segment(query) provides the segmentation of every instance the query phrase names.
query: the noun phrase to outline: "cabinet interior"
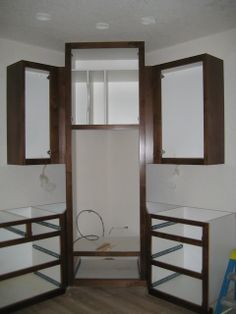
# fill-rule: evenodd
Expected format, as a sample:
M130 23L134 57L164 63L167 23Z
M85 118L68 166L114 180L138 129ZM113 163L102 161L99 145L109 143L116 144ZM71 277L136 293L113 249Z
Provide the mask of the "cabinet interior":
M150 225L149 248L150 255L149 260L149 292L152 294L192 309L197 312L211 312L210 308L216 302L227 262L228 255L234 242L235 235L234 218L234 214L227 212L197 208L183 207L175 205L156 203L149 203ZM225 231L219 234L219 230Z
M146 103L147 109L152 118L148 118L148 132L153 133L153 142L147 142L150 147L147 148L151 151L153 143L153 162L167 164L202 164L207 165L224 163L224 91L223 68L223 60L217 58L207 54L203 54L196 56L169 62L155 66L147 67L146 74Z
M25 72L25 130L26 128L25 137L25 155L26 159L45 158L50 158L50 81L49 79L50 75L49 71L31 68L26 67ZM37 141L35 140L37 137Z
M65 128L65 101L64 78L64 68L58 67L23 60L15 63L7 67L7 154L8 164L19 165L29 165L46 164L64 162Z
M139 119L138 64L138 48L111 48L101 49L72 49L72 124L84 125L89 124L113 125L116 124L139 124Z
M90 278L94 275L97 278L132 278L139 279L138 258L140 254L140 228L139 199L139 160L138 156L139 140L139 130L127 130L76 130L72 132L72 143L73 204L74 226L74 240L80 239L74 243L74 255L81 258L81 264L76 274L76 278ZM91 241L85 238L81 238L81 235L98 235L98 239ZM99 250L103 245L107 245L107 249ZM81 212L84 210L93 210L96 212ZM95 214L98 213L101 219ZM98 256L102 254L106 256Z
M200 62L168 69L161 70L161 80L162 126L162 158L204 158L204 104L203 100L204 96L203 83L203 66L202 62Z
M64 215L61 213L57 213L34 207L27 207L25 208L18 208L10 210L2 210L0 213L0 262L1 266L0 273L0 311L6 312L10 311L18 306L24 305L24 302L32 302L32 300L39 298L45 298L47 295L63 293L65 286L65 274L64 225Z
M71 98L72 131L71 135L72 169L73 229L74 247L73 251L75 278L86 279L140 279L140 269L139 260L141 248L140 185L140 132L139 128L140 100L140 65L142 65L142 54L140 43L131 45L124 43L119 45L103 44L98 48L92 44L72 45L70 54ZM93 237L95 235L94 241L90 241L89 236Z

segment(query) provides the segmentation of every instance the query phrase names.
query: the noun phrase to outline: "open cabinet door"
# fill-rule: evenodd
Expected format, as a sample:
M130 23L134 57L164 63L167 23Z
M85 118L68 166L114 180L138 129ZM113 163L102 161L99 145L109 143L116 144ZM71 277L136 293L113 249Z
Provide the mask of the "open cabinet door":
M8 164L19 165L54 164L63 162L64 150L63 146L64 140L64 106L65 102L64 91L64 68L57 67L28 61L19 61L7 67L7 136Z
M148 101L152 107L153 127L153 149L154 153L153 157L154 163L173 164L202 164L207 165L224 163L224 94L223 71L223 62L222 60L207 54L200 55L166 63L155 66L147 67L147 72L149 95Z

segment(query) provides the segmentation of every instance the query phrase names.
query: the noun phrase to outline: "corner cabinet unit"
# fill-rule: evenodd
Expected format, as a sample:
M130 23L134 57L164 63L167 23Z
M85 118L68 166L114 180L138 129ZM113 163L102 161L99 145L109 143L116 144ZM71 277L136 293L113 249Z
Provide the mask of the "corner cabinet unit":
M63 98L61 91L63 87L61 84L61 68L27 61L20 61L7 67L7 136L8 158L8 164L20 165L60 163L59 148L59 117L60 103Z
M71 105L70 123L73 129L108 129L121 127L126 128L139 127L140 123L140 80L144 64L144 47L143 42L117 42L83 43L66 43L67 64L66 66L68 70L67 83L69 87L68 99Z
M154 163L179 164L202 164L207 165L224 163L224 95L223 64L222 60L207 54L204 54L147 68L148 72L151 77L151 100L153 107L153 124L154 156Z
M231 249L235 246L235 214L227 212L195 208L171 206L167 207L163 204L155 204L149 212L149 254L148 287L151 294L191 309L196 312L203 313L210 313L216 301L218 296Z
M54 204L56 211L50 212L50 208L43 209L35 207L21 208L9 210L1 210L0 214L0 313L8 313L19 308L65 292L65 220L64 213Z

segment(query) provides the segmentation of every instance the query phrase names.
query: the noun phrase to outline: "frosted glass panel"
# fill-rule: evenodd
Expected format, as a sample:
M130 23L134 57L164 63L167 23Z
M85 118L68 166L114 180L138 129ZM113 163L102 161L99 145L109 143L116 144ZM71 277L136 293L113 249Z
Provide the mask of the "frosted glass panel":
M44 158L49 158L48 152L50 149L50 116L49 80L48 78L50 72L27 68L25 72L25 126L26 130L25 139L25 153L27 159Z
M162 71L162 78L161 82L162 94L162 138L163 158L203 158L204 154L204 122L203 87L203 68L202 63L195 63L197 64L188 65Z

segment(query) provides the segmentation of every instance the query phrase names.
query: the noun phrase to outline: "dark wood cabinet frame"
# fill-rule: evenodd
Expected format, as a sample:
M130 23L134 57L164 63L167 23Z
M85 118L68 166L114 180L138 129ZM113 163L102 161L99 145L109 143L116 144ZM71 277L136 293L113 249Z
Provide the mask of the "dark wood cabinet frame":
M213 313L212 309L209 304L208 300L209 272L209 225L208 223L191 220L180 218L171 217L155 214L150 214L148 220L148 226L149 230L148 237L148 280L147 278L148 285L148 289L150 294L182 306L199 313L209 314ZM202 305L197 305L193 303L154 289L152 285L152 266L162 267L160 268L166 269L198 279L202 281ZM202 272L197 272L181 267L175 266L171 264L158 261L155 261L152 257L152 237L162 238L183 243L187 243L196 246L202 247ZM171 222L193 226L197 226L202 228L202 239L198 240L190 238L167 233L163 231L159 232L152 230L152 218L167 222Z
M63 143L62 143L64 136L59 136L63 131L62 115L64 99L63 85L64 68L57 67L28 61L20 61L7 67L7 154L8 164L19 165L29 165L57 163L63 162L64 157L63 148L62 150ZM25 155L25 74L26 68L27 68L49 71L50 89L50 156L47 158L31 159L27 159Z
M223 64L223 60L217 58L207 54L203 54L196 56L187 58L154 66L149 66L145 68L146 78L146 106L149 111L149 125L147 126L150 135L153 139L153 143L148 143L149 156L153 155L150 159L150 161L159 164L180 164L201 165L224 164L224 87ZM204 114L204 158L181 158L165 158L162 154L162 121L161 114L162 110L161 97L161 71L167 69L175 68L185 65L192 64L198 62L202 62L203 66Z
M66 86L66 191L67 213L67 249L68 267L67 271L68 277L68 284L70 285L74 283L73 251L73 237L72 192L72 170L71 147L71 135L72 129L108 129L112 130L130 128L139 128L139 140L140 184L140 265L140 279L145 281L146 277L147 266L146 243L146 222L147 218L146 214L145 183L145 128L144 85L144 42L105 42L95 43L91 42L85 43L66 43L66 55L65 59L66 67L66 74L65 78ZM137 125L88 125L83 126L75 125L71 125L71 59L72 49L98 49L101 48L138 48L139 54L139 107L140 123ZM124 280L130 284L130 280ZM119 286L119 279L118 281L117 280Z
M41 263L38 265L28 267L0 275L0 280L5 280L34 272L55 266L60 265L60 270L61 282L60 287L55 287L55 289L51 291L42 293L36 296L25 299L4 307L0 309L0 313L9 313L34 304L58 295L65 293L66 287L66 245L65 241L66 231L66 220L65 214L56 214L52 213L51 215L34 218L30 218L20 219L13 222L4 222L0 223L0 228L16 227L19 225L25 225L26 232L23 238L11 239L0 242L0 248L4 248L17 245L44 239L52 238L58 236L60 239L60 256L58 260L47 262ZM45 220L49 221L54 219L58 219L60 228L58 231L53 230L47 233L43 233L32 235L32 224L37 223L44 222Z

